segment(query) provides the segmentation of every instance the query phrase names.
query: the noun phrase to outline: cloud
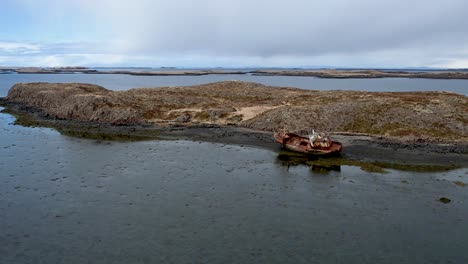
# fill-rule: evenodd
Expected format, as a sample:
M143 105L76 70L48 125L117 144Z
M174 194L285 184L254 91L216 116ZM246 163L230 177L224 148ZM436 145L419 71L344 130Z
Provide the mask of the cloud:
M39 53L40 51L40 46L36 44L27 43L15 42L0 41L0 54L30 54Z
M405 1L401 0L385 1L373 1L368 0L352 1L335 0L325 1L295 0L286 1L246 0L226 1L204 0L196 1L180 0L178 1L140 1L140 6L133 1L121 3L111 10L112 15L107 17L119 30L114 36L126 44L121 46L123 51L157 54L171 52L177 53L196 52L205 54L222 55L274 56L281 55L322 55L328 53L346 53L392 49L400 49L412 46L423 46L428 43L439 43L438 46L451 45L457 46L466 39L468 31L464 25L468 24L468 16L464 15L468 5L467 1Z
M49 4L28 0L19 0L24 8L36 11L32 13L33 19L53 31L64 32L62 28L69 28L70 32L54 45L48 44L43 53L64 56L68 54L107 54L143 64L165 62L211 65L216 62L224 66L245 66L252 65L271 66L315 65L376 67L381 66L410 66L463 65L468 55L468 17L466 13L468 2L463 0L436 1L432 0L394 0L390 1L360 0L351 1L343 0L314 1L310 0L259 0L255 1L241 0L180 0L176 1L162 0L134 0L130 1L104 0L99 1L83 0L71 0L67 1L49 0Z

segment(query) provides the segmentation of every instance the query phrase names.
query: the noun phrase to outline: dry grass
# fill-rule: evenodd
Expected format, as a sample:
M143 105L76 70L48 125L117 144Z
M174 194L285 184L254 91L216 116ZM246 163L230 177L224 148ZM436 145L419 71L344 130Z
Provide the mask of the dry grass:
M176 122L184 121L224 124L229 123L258 130L273 131L286 127L294 131L307 130L311 128L331 132L347 132L372 134L390 137L404 138L409 140L422 139L468 142L468 100L466 96L444 92L412 92L404 93L344 91L310 91L291 88L270 87L259 84L231 81L187 87L174 87L134 89L127 91L110 91L98 86L83 84L55 84L41 83L17 84L10 90L7 100L38 108L55 117L114 123Z

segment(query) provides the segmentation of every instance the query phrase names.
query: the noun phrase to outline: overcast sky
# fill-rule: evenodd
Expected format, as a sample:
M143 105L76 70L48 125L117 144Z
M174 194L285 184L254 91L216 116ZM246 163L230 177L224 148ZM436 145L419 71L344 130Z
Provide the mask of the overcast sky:
M2 0L0 8L0 66L149 66L210 67L310 67L319 66L342 67L431 67L468 68L468 1L464 0L281 0L60 0Z

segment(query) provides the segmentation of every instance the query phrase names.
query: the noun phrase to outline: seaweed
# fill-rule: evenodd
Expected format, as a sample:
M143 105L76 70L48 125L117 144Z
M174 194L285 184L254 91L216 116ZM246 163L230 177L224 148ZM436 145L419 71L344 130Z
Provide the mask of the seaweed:
M329 168L344 166L353 166L360 167L361 170L372 173L387 173L386 169L390 169L403 171L422 172L438 172L451 170L459 168L459 167L452 165L443 166L439 165L415 165L411 164L389 163L373 161L363 161L350 159L342 156L328 156L320 157L283 150L278 154L277 159L278 163L285 166L293 166L302 165L309 166L313 169L314 166Z

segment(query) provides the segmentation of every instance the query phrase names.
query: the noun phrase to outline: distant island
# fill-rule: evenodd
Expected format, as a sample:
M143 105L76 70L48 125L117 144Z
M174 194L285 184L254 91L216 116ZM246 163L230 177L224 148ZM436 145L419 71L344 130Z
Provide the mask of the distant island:
M468 71L462 70L388 70L366 69L268 69L246 70L210 69L195 69L193 70L179 69L172 67L162 67L158 70L142 68L135 68L131 70L122 70L111 68L105 71L101 70L83 67L54 67L50 68L32 67L0 67L0 74L16 73L21 74L68 74L72 73L89 74L121 74L141 76L196 76L222 74L248 74L262 76L299 76L323 78L336 78L340 79L355 78L416 78L439 79L468 79Z

